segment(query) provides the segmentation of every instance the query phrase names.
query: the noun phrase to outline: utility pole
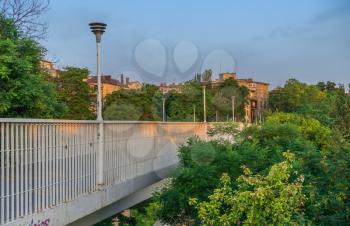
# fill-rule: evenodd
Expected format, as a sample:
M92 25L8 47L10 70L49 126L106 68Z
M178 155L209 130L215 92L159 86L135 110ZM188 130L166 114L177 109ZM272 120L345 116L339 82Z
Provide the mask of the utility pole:
M206 87L204 84L203 89L203 106L204 114L203 112L204 116L204 122L207 122L206 117Z
M193 105L193 122L196 122L196 107L197 106Z
M163 113L163 122L165 122L165 99L166 101L165 96L163 96L163 101L162 105Z
M98 148L97 153L97 182L100 186L101 185L103 184L103 160L104 138L104 129L102 113L102 101L101 84L100 53L100 49L101 37L102 35L105 31L107 24L98 22L94 22L89 24L91 30L95 35L96 39L97 57L97 120L99 124L98 128L97 137Z
M235 96L231 96L232 104L232 121L235 122Z

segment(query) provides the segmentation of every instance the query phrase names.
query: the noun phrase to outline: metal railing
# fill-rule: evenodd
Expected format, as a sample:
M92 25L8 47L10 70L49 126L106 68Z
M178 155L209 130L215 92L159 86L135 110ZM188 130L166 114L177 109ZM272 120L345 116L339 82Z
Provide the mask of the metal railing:
M39 120L24 119L0 119L0 225L14 221L21 217L39 212L73 200L105 187L169 166L176 164L177 160L177 146L183 143L190 137L194 135L204 137L206 133L206 124L200 123L169 123L147 122L129 122L107 121L103 122L103 140L102 161L98 161L99 156L98 143L98 131L99 123L94 121ZM99 185L97 179L99 175L103 179L103 183Z

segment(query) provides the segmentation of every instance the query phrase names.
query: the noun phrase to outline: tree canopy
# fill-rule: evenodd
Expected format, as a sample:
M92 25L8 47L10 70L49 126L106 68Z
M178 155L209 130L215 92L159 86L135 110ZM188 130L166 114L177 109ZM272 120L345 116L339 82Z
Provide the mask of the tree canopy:
M283 87L278 87L270 92L269 99L269 106L271 111L276 112L276 111L283 112L296 113L305 116L309 116L318 120L323 124L328 126L341 132L346 136L349 136L350 132L350 95L345 90L345 86L341 84L337 86L334 82L329 82L325 83L320 81L317 85L310 85L299 81L295 79L289 79Z
M42 58L45 51L38 43L22 35L17 29L11 20L5 18L0 16L0 101L0 117L20 117L43 118L57 118L65 111L65 106L59 100L54 84L44 79L47 75L41 70L39 62Z
M336 132L312 118L290 113L279 113L268 116L264 124L245 128L241 133L231 126L215 130L214 135L222 131L234 133L233 142L224 142L220 140L202 141L198 139L192 139L185 145L180 148L180 165L172 175L169 184L159 192L155 194L154 198L160 205L157 215L163 223L174 224L184 224L189 222L199 225L221 220L228 222L252 222L256 225L261 225L251 219L259 219L266 223L286 225L295 222L307 224L332 225L343 225L349 222L350 210L350 145ZM290 205L291 209L285 208L287 200L284 195L288 187L295 189L295 203ZM258 199L260 203L254 204L254 199L244 199L245 195L257 195L266 190L275 189L272 197L270 192ZM270 206L283 207L283 211L278 211L272 216L274 209L262 209ZM289 150L293 157L293 161L287 160L283 153ZM230 189L225 198L220 199L215 191L220 194ZM231 220L225 217L225 213L238 213ZM224 186L219 179L223 174L227 174ZM280 167L286 164L291 171L283 171ZM259 214L260 218L253 218L249 213ZM301 180L296 179L303 174L304 181L301 187ZM201 205L190 205L193 199ZM223 202L231 199L236 200L228 203ZM221 208L211 208L218 204ZM264 216L263 212L271 214ZM253 183L246 187L249 182Z
M66 104L68 110L60 117L67 119L78 119L80 120L95 119L95 116L91 109L93 98L92 100L93 95L88 85L85 81L88 77L89 73L88 69L85 68L67 67L60 72L60 76L56 80L57 87L58 93L60 100Z

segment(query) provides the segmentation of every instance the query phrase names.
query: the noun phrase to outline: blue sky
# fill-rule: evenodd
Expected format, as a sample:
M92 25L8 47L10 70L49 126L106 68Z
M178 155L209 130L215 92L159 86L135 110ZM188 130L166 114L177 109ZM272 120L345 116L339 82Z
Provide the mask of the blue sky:
M72 0L51 0L50 10L41 19L49 23L49 36L41 43L48 49L47 58L56 62L59 67L70 66L87 67L93 74L96 67L94 38L88 27L90 21L102 21L108 24L107 30L102 39L102 73L117 76L122 73L145 82L177 82L191 78L196 73L208 68L214 69L214 78L218 72L236 71L239 77L250 78L271 83L272 87L283 84L288 78L293 77L305 82L313 83L323 80L332 80L338 83L350 83L350 1L346 0L180 0L86 0L82 1Z

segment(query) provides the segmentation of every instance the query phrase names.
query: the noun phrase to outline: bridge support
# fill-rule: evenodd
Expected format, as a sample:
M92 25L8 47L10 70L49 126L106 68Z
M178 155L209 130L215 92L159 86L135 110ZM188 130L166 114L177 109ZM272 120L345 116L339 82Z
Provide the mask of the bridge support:
M68 225L71 226L82 226L93 225L106 219L114 215L132 207L152 197L152 195L155 191L159 189L166 183L166 179L158 182L145 188L139 190L116 202L97 211Z

